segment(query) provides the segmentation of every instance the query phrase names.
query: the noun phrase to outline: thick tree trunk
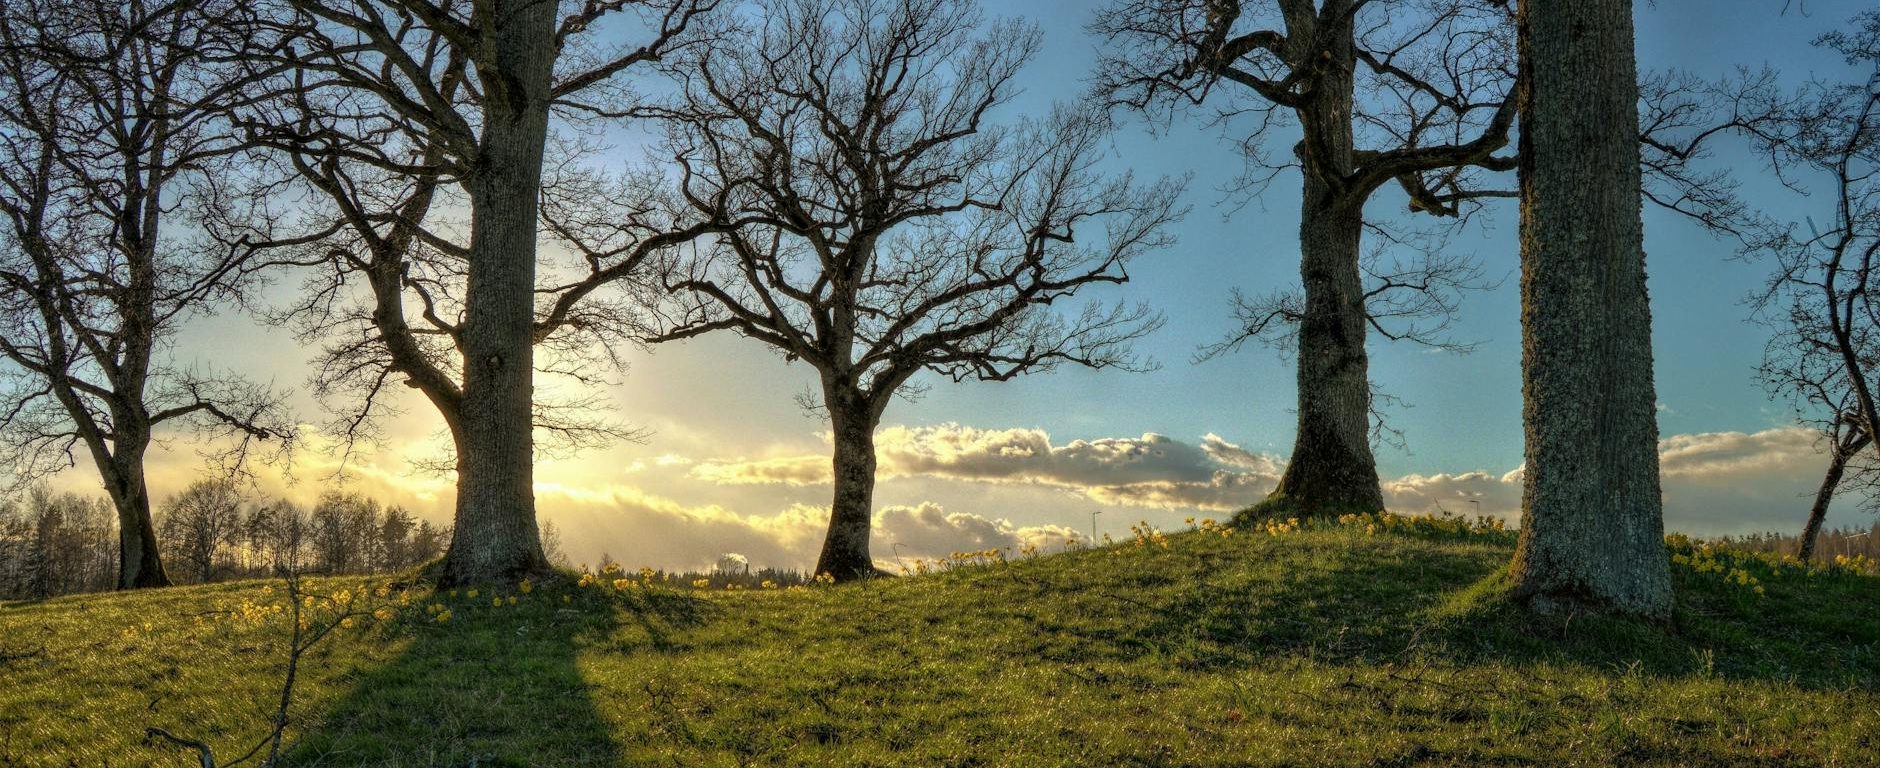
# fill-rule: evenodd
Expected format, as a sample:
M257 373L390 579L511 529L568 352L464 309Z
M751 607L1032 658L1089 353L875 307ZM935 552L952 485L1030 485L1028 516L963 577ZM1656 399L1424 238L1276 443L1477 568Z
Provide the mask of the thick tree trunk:
M840 582L878 575L870 550L872 519L872 497L875 483L876 463L874 436L877 416L859 393L834 386L825 387L834 438L833 469L833 495L829 526L816 567L816 574L829 574Z
M458 493L454 532L444 568L444 579L454 582L504 582L548 570L535 515L532 482L532 339L537 215L550 95L556 4L526 0L497 1L480 23L493 30L481 43L491 47L478 62L485 121L478 155L468 182L472 222L465 305L461 438L457 441Z
M1523 1L1520 10L1523 66L1529 78L1521 115L1520 158L1526 460L1522 531L1511 569L1515 595L1538 611L1609 611L1656 619L1669 618L1672 596L1663 533L1648 297L1642 240L1636 75L1630 0Z
M102 476L117 514L119 533L119 560L118 589L135 589L171 586L171 582L160 556L142 459L144 448L121 444L116 447L117 453L109 457Z
M1290 461L1274 495L1290 512L1310 516L1379 511L1384 508L1370 438L1370 396L1361 277L1358 264L1361 211L1335 202L1326 204L1329 193L1322 184L1308 180L1306 209L1302 218L1302 275L1306 296L1306 313L1300 328L1297 372L1298 394L1297 436Z
M1348 14L1336 14L1335 27L1321 34L1343 42L1333 61L1325 66L1301 115L1306 134L1299 154L1305 166L1300 235L1302 281L1306 312L1300 324L1297 372L1298 422L1292 457L1274 495L1276 510L1308 516L1381 511L1383 505L1370 438L1370 387L1366 347L1366 316L1360 260L1363 195L1347 193L1341 180L1353 169L1353 71L1352 22Z

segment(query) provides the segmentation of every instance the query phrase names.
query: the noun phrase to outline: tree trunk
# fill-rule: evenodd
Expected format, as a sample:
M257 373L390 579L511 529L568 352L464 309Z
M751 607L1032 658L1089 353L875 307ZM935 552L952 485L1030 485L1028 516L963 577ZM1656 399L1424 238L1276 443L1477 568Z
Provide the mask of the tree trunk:
M1829 507L1843 476L1848 456L1837 448L1831 454L1830 463L1813 502L1804 530L1801 536L1799 556L1805 563L1812 560L1817 541Z
M1383 504L1370 438L1370 387L1366 347L1366 316L1360 260L1363 196L1347 193L1342 180L1353 169L1353 72L1352 19L1341 12L1326 21L1336 26L1322 34L1339 41L1333 64L1325 65L1301 114L1305 135L1299 154L1305 166L1300 235L1302 281L1306 309L1300 324L1297 369L1298 422L1292 457L1272 498L1278 511L1308 516L1381 511Z
M1830 464L1819 487L1801 537L1799 556L1804 562L1811 561L1828 510L1842 480L1847 463L1872 440L1864 430L1848 430L1830 444Z
M1324 204L1329 194L1322 184L1308 180L1306 209L1302 219L1302 275L1306 296L1306 312L1300 328L1297 368L1298 402L1297 434L1292 455L1274 495L1290 511L1305 516L1376 512L1384 509L1370 438L1370 393L1361 279L1358 262L1361 211L1338 203Z
M825 386L825 392L834 434L833 479L834 490L829 524L815 573L832 575L838 582L879 575L870 552L872 518L872 497L875 483L876 463L874 432L878 416L860 393L838 386Z
M481 44L490 47L476 58L483 91L483 133L468 184L472 232L468 259L463 342L462 430L457 444L458 492L454 532L444 568L444 579L451 582L507 582L549 569L536 524L532 483L532 342L537 212L550 96L556 4L527 0L499 1L477 20L487 32Z
M1526 455L1522 531L1511 569L1515 595L1537 611L1608 611L1662 620L1669 617L1672 597L1663 533L1648 296L1642 242L1636 75L1630 0L1523 1L1520 9L1521 59L1528 81L1521 108L1520 154L1524 408Z
M119 533L119 560L118 589L137 589L168 586L172 584L160 556L142 459L144 448L127 444L133 440L128 439L115 446L117 452L106 459L102 476L117 514Z

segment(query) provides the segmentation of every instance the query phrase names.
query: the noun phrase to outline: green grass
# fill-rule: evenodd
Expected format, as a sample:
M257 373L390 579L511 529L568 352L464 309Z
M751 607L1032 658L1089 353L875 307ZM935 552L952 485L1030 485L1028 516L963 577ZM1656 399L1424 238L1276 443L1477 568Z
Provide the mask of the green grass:
M787 591L544 585L511 605L414 589L393 618L344 629L306 659L292 733L296 764L331 766L665 765L944 766L1874 765L1880 753L1880 577L1804 570L1728 553L1674 566L1680 602L1672 629L1587 617L1541 623L1507 606L1500 577L1513 547L1510 535L1380 531L1349 525L1282 533L1184 533L1153 542L951 569L935 575ZM0 765L192 765L186 755L141 744L144 727L160 725L237 754L266 730L281 667L286 620L207 613L280 600L261 581L144 593L82 597L0 607L0 755ZM312 583L320 591L370 591L378 582L344 579ZM441 624L425 608L436 603L452 611ZM1754 574L1762 596L1732 574Z

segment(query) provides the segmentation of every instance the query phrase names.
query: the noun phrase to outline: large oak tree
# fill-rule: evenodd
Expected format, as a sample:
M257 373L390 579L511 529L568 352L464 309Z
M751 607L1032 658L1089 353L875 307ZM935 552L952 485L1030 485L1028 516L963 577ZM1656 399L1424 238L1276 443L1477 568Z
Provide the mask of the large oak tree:
M869 547L875 474L874 432L891 401L923 370L958 380L1000 381L1067 363L1098 368L1133 366L1129 342L1152 329L1160 318L1142 306L1089 304L1077 312L1056 310L1084 288L1126 282L1131 260L1170 243L1163 227L1179 216L1177 183L1137 184L1127 175L1100 171L1111 127L1099 112L1064 106L1037 118L1002 125L992 117L1015 94L1014 78L1037 49L1036 29L1016 21L985 21L974 4L960 0L780 0L763 4L758 28L680 57L671 67L683 91L662 113L673 126L667 143L680 170L684 196L708 219L735 226L669 270L676 303L663 341L723 330L743 335L815 368L834 439L831 522L815 569L842 581L876 573Z
M1297 350L1297 429L1291 459L1268 504L1302 515L1381 511L1383 504L1372 446L1372 392L1366 345L1368 333L1436 342L1430 327L1391 326L1393 318L1453 312L1453 292L1479 283L1477 271L1448 256L1366 274L1366 206L1386 184L1401 187L1412 210L1449 217L1464 215L1483 198L1512 196L1486 180L1485 174L1513 169L1514 158L1497 152L1507 144L1514 119L1512 28L1505 3L1458 0L1413 3L1396 0L1120 0L1103 9L1093 26L1111 45L1097 76L1115 103L1149 111L1214 103L1227 126L1247 126L1233 138L1252 164L1248 181L1256 192L1288 168L1298 168L1302 186L1299 252L1302 293L1242 303L1239 313L1247 329L1235 339L1276 333ZM1296 126L1301 138L1285 158L1267 156L1265 143L1288 126Z
M628 97L619 78L684 46L714 3L710 0L590 0L569 4L528 0L281 0L235 22L285 36L292 42L256 65L286 70L285 96L249 112L248 126L335 214L318 248L291 247L283 260L321 267L307 329L351 332L328 348L316 384L352 389L355 424L369 415L384 383L398 379L421 392L443 417L452 439L457 477L456 516L443 576L454 581L511 580L547 569L533 499L534 432L544 421L535 383L537 346L561 340L566 350L616 333L620 305L598 300L597 291L632 274L646 254L669 243L661 226L634 220L551 219L546 229L555 237L577 228L595 236L572 244L583 262L575 277L538 271L553 116L616 117ZM367 293L361 314L334 307L359 288ZM611 189L590 189L576 207L605 201ZM465 212L465 227L453 228L446 202ZM251 237L250 246L278 245L276 234ZM311 236L284 237L291 246Z

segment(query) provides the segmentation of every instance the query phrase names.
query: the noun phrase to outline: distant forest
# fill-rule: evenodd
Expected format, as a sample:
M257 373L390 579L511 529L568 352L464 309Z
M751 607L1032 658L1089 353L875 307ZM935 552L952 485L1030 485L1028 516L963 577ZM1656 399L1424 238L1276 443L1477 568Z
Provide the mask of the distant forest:
M234 481L206 478L160 503L156 518L164 560L178 583L204 583L271 576L276 564L299 571L328 574L384 573L410 569L442 556L452 530L419 518L400 506L382 504L361 494L335 491L324 494L309 508L282 499L253 497ZM119 564L119 538L115 514L108 499L55 492L41 486L15 499L0 499L0 600L24 600L114 589ZM562 562L558 534L550 523L544 527L544 542L553 561Z

